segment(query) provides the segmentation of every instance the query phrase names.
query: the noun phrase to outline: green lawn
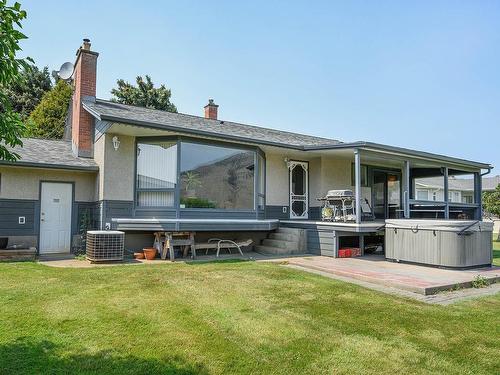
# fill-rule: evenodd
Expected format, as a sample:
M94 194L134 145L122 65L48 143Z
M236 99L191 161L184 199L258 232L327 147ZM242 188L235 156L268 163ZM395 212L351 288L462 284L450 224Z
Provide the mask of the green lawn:
M281 374L426 373L500 374L500 295L447 306L436 306L386 295L353 285L290 269L279 265L250 262L223 262L221 263L142 265L84 269L57 269L33 263L0 263L0 374L64 374L68 373L119 374L135 373L208 374Z
M499 266L500 266L500 241L493 241L493 264ZM495 236L497 236L497 234L493 235ZM494 237L496 238L498 237Z

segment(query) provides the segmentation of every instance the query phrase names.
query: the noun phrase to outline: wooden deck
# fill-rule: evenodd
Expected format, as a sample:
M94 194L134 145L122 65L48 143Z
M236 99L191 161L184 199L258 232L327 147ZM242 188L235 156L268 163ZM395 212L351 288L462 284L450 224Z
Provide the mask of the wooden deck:
M195 231L200 232L205 231L209 232L226 231L268 231L277 229L279 225L279 220L269 219L262 220L254 219L152 219L130 218L112 218L113 229L127 231Z
M319 230L326 230L359 233L374 233L383 232L385 227L385 220L377 221L369 221L358 224L351 222L334 222L311 220L280 220L280 226L295 228Z

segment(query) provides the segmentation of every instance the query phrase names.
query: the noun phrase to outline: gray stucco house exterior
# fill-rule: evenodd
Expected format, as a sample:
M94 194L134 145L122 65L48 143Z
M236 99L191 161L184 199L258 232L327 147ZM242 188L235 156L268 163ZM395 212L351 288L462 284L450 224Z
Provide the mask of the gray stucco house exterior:
M36 247L39 252L68 252L78 236L82 216L87 215L93 228L125 230L129 249L151 243L153 231L195 231L199 233L224 232L233 237L250 233L262 239L279 227L293 227L306 232L306 251L335 256L330 247L331 234L378 235L383 228L385 218L481 219L481 176L493 169L490 164L363 141L350 143L220 120L217 116L217 105L211 100L205 107L205 117L156 110L120 104L96 98L97 55L86 40L77 53L73 76L74 94L64 140L25 139L23 148L15 149L22 156L16 163L0 163L0 237L9 236L9 243ZM355 221L347 223L321 222L321 202L316 199L333 189L351 189L356 197ZM414 180L425 177L441 178L444 192L442 200L418 200ZM453 202L448 199L448 181L454 176L469 176L472 180L471 198L465 202ZM367 202L372 210L370 221L363 215L362 202Z

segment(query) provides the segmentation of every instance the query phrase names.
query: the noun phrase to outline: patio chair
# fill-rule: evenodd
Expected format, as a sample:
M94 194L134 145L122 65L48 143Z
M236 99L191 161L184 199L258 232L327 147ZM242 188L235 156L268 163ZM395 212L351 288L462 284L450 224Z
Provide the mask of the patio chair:
M361 205L360 203L362 218L366 220L374 220L375 218L371 205L369 203L368 199L365 198L361 200Z
M195 249L206 249L206 255L210 249L217 249L216 253L216 257L219 257L220 251L222 249L227 249L230 254L231 252L231 248L236 248L243 257L244 255L241 249L241 247L249 246L254 242L251 239L235 241L226 239L212 238L205 243L199 243L195 244Z

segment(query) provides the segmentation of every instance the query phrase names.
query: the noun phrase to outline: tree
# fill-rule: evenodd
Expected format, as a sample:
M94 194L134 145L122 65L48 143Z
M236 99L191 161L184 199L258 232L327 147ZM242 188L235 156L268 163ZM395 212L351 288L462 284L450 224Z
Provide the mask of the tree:
M20 73L22 69L29 69L33 60L29 58L21 59L15 56L21 49L19 42L27 37L16 28L22 28L21 21L26 18L26 13L17 2L12 6L7 6L6 0L0 0L0 110L0 160L16 161L20 156L9 148L23 145L21 138L24 133L25 129L19 114L15 113L12 109L12 104L4 88L13 83L20 80Z
M70 85L63 80L58 80L55 86L43 96L40 102L33 111L29 117L27 123L28 131L28 135L34 137L59 139L63 136L66 118L72 95L72 89Z
M500 217L500 184L499 184L494 191L490 191L486 192L483 193L483 207L484 211L495 216Z
M111 90L111 94L114 96L111 100L119 103L140 106L148 108L164 110L171 112L177 112L176 106L170 102L171 94L171 90L162 85L158 88L155 88L150 76L146 75L145 80L140 76L136 77L137 87L121 79L117 80L117 85L118 87Z
M483 192L482 200L483 202L483 209L485 213L489 216L493 216L499 219L500 215L500 183L494 191ZM500 232L497 239L500 241Z
M52 88L51 78L49 72L48 67L44 67L41 71L38 67L34 66L30 69L23 69L20 75L20 79L13 82L6 87L6 95L10 98L12 106L12 110L20 115L22 120L26 120L30 114L39 103L41 100L43 95Z

